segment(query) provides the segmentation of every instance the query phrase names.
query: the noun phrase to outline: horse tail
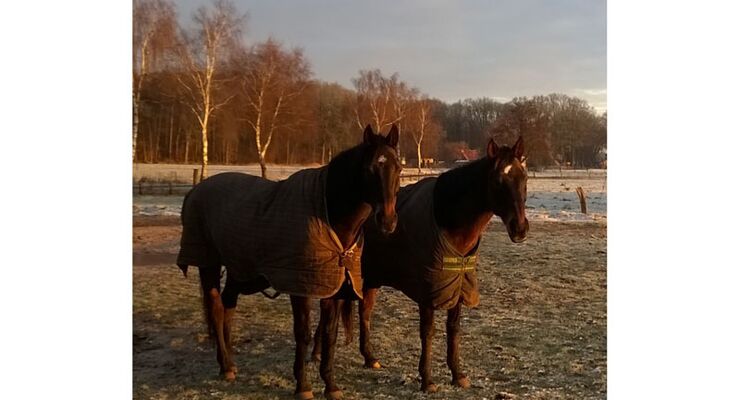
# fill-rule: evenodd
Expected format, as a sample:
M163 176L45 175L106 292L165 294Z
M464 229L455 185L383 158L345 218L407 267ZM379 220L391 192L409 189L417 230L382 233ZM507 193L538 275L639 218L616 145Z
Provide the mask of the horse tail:
M221 269L219 265L218 267L199 267L199 271L201 287L204 315L208 333L210 339L217 338L213 315L214 303L214 293L212 293L213 289L216 289L216 294L217 296L220 292Z
M188 207L186 207L187 202L190 195L193 191L191 188L186 195L185 195L181 209L180 219L181 221L181 225L184 230L185 224L185 219L186 219L185 215L187 211ZM180 268L183 273L185 278L187 278L188 266L190 266L186 263L177 263L178 267Z
M340 311L343 326L345 331L345 344L350 344L353 340L353 320L352 313L354 300L347 299L342 302L341 313Z

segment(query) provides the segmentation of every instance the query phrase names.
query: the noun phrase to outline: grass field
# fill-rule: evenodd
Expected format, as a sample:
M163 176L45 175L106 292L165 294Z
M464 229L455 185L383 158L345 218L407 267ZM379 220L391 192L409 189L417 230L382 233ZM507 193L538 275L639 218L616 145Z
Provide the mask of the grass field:
M441 390L431 395L420 394L417 369L420 346L418 335L418 313L415 304L389 287L381 290L373 321L373 336L376 353L385 368L376 371L363 369L356 341L349 346L339 346L335 366L338 384L344 389L345 399L506 399L602 399L606 397L606 225L602 223L580 223L532 222L529 241L522 244L511 244L499 220L493 220L484 236L478 275L481 293L479 308L463 310L461 351L464 369L472 381L472 388L465 390L452 387L445 359L444 313L438 313L434 346L433 375ZM136 217L134 221L133 314L133 392L136 399L188 398L193 399L276 399L291 398L294 385L292 366L294 348L289 300L286 295L271 301L260 295L240 297L235 324L235 347L239 373L234 384L220 380L214 351L205 334L196 269L186 279L172 262L178 246L180 228L177 217ZM316 365L310 365L309 373L317 399L324 389Z

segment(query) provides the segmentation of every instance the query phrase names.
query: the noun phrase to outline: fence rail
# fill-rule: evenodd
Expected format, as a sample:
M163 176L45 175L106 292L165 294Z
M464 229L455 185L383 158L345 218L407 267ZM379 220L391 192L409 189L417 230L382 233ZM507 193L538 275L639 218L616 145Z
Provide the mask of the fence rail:
M149 181L142 179L133 183L132 191L134 195L184 195L193 187L192 183L165 182L159 181ZM606 175L605 171L601 171L593 173L579 174L578 175L569 173L574 171L563 171L565 174L558 173L556 169L538 173L534 171L529 171L529 179L556 180L560 179L575 180L598 179L606 179ZM438 176L444 171L437 171L419 174L417 173L409 174L401 174L401 183L422 179L428 177Z

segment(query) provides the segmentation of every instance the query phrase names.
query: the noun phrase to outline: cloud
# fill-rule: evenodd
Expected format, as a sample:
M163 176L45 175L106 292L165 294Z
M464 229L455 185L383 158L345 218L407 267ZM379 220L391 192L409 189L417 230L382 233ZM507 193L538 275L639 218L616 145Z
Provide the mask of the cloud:
M606 0L512 0L483 2L475 1L396 1L350 2L334 0L300 1L237 1L237 7L250 13L246 41L253 43L272 35L290 46L301 46L312 63L315 77L349 86L359 69L379 68L387 74L399 71L400 77L432 96L450 102L469 97L511 98L556 92L577 95L595 106L606 102L606 64ZM187 20L194 9L203 4L209 4L209 0L181 0L180 5L181 19Z

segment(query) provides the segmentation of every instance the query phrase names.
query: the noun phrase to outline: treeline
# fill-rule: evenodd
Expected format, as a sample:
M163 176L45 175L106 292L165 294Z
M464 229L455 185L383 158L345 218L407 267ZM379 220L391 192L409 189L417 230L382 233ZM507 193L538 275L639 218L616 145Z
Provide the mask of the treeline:
M188 30L178 26L175 6L168 0L135 0L133 22L133 157L135 162L201 163L203 175L207 175L207 163L230 164L261 163L265 175L266 163L325 163L336 153L357 143L364 126L369 123L378 131L387 132L392 123L398 125L401 133L400 152L407 165L417 166L475 156L491 136L501 143L512 143L520 135L524 136L531 166L536 168L559 164L581 167L601 166L606 145L606 114L599 115L582 99L559 94L514 99L505 103L486 98L460 100L452 105L431 97L402 80L398 74L386 75L378 69L361 70L352 80L353 89L314 79L309 62L301 49L288 49L274 39L248 46L241 40L246 18L228 1L218 0L196 12Z

